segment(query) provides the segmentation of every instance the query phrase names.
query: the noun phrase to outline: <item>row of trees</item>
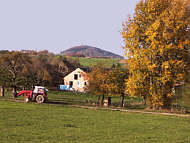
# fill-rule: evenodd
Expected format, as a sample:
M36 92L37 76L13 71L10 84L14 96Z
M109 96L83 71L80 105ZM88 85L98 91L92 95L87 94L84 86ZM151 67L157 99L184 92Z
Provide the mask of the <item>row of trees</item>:
M128 58L129 72L129 77L126 83L126 91L129 95L134 96L140 96L153 108L166 107L170 106L174 93L173 91L176 85L180 85L184 83L185 79L187 76L189 69L189 55L190 25L189 0L141 0L136 7L134 16L129 18L123 25L122 35L125 43L124 49L125 53Z
M27 88L32 88L36 85L40 85L52 87L55 87L62 83L64 75L79 66L79 63L77 63L62 56L58 56L51 54L47 54L49 53L43 54L39 53L35 55L31 55L27 53L17 52L4 52L6 53L1 53L0 58L0 86L2 87L1 94L3 97L4 93L4 87L12 87L13 89L13 94L15 94L18 87Z

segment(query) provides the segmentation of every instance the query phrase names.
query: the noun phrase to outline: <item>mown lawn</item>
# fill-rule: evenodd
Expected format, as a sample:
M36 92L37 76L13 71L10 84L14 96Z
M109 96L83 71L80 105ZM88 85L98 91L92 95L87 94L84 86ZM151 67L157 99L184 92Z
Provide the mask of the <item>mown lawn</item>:
M150 143L154 142L167 143L185 143L190 142L190 118L176 117L156 115L150 115L131 113L126 113L117 111L99 110L90 110L78 108L71 107L66 104L44 104L28 103L5 101L4 102L1 97L0 102L0 142L5 143L16 143L14 142L23 143L36 143L40 142L49 143L115 143Z

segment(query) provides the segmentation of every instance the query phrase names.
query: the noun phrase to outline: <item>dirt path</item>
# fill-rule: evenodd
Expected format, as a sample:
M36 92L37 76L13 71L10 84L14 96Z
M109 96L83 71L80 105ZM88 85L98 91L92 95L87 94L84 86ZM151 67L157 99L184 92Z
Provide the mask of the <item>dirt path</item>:
M130 110L118 108L112 108L98 107L83 106L79 105L71 105L71 107L81 108L95 110L103 110L118 111L131 113L135 113L148 114L158 115L173 116L182 117L186 117L190 118L190 114L182 114L168 113L154 112L145 111L137 110Z

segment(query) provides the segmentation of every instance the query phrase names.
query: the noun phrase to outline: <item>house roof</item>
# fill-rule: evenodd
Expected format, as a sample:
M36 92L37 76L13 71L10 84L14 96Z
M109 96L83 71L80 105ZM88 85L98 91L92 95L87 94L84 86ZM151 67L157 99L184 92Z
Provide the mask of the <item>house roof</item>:
M82 69L84 68L76 68L76 69L69 73L63 78L65 78L69 75L73 73L74 71L79 70L85 73L87 73Z
M84 72L88 72L88 74L91 70L91 68L87 67L80 67L80 70L81 68Z

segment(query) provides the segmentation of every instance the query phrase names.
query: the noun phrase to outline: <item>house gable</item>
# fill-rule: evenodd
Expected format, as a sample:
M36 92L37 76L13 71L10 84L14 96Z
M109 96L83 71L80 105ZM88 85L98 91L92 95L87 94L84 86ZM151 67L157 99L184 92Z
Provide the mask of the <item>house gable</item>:
M66 76L64 78L64 85L70 85L74 90L83 92L85 87L86 87L86 86L88 82L88 78L87 73L82 70L83 69L78 68Z
M78 80L79 78L83 78L81 79L85 80L85 75L87 75L87 73L82 70L83 69L78 68L63 78L65 79L70 78L73 74L73 80ZM77 75L77 76L76 77L76 75Z

